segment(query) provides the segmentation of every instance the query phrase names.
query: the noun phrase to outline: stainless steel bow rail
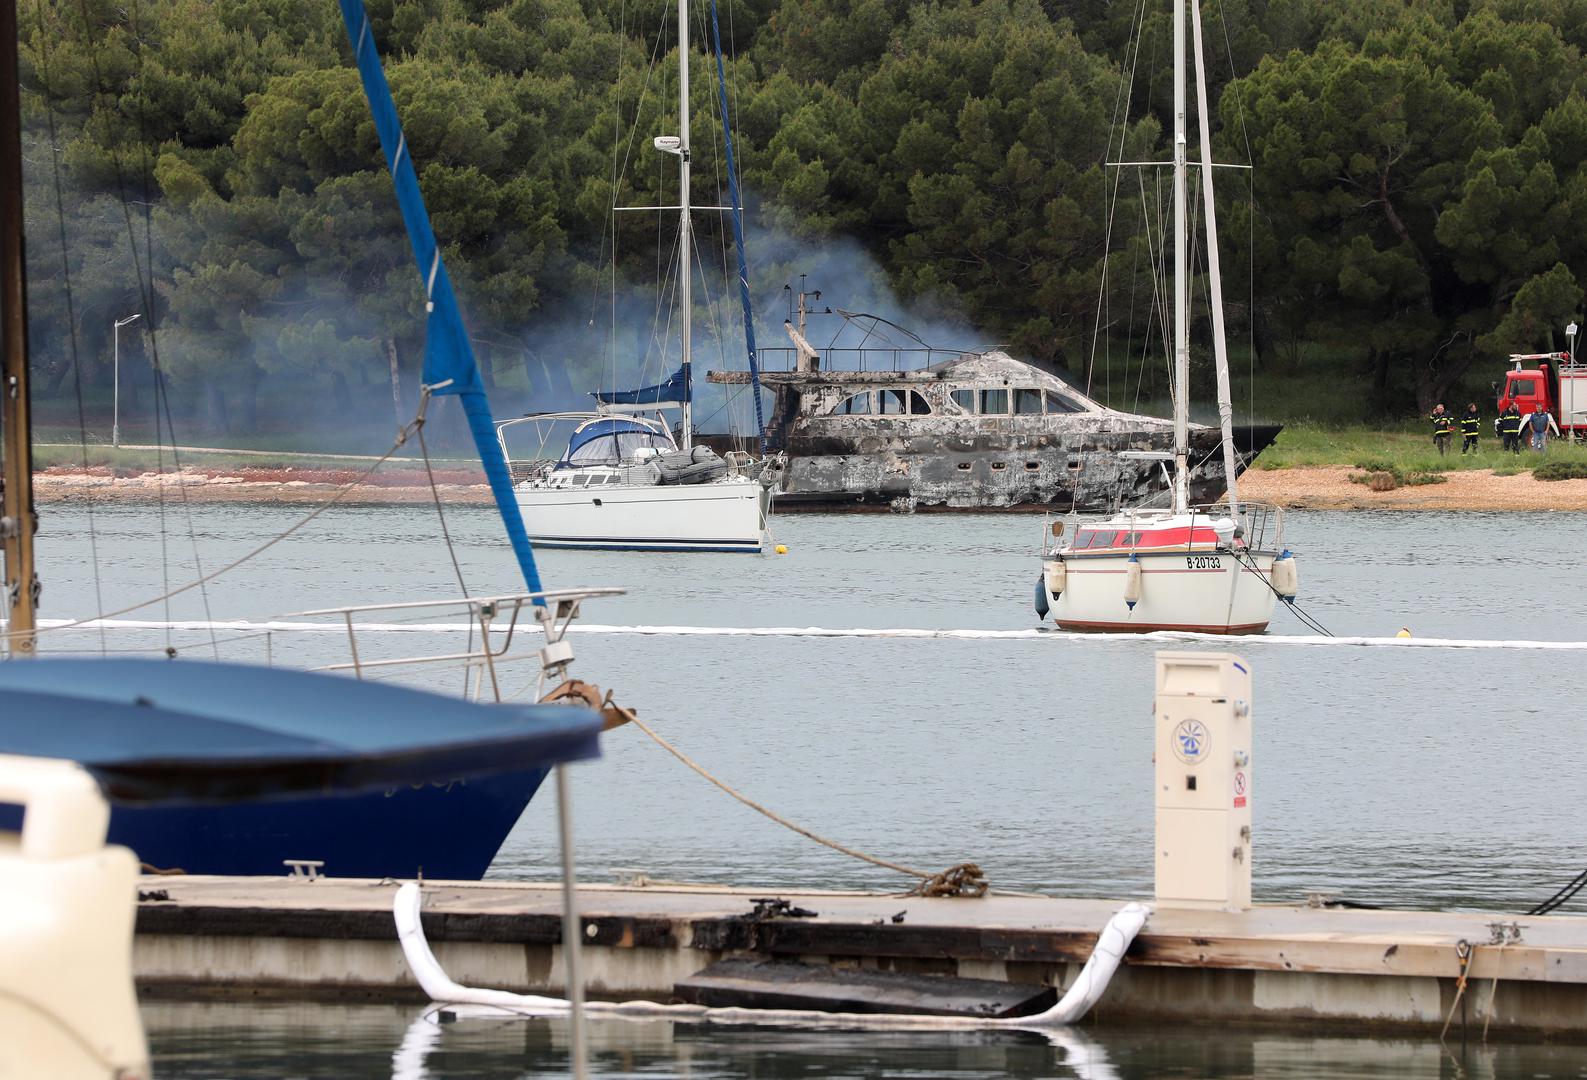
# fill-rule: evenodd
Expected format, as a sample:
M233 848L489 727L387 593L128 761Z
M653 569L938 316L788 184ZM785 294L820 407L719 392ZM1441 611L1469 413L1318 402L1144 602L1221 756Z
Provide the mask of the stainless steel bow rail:
M320 671L350 671L362 679L366 671L419 664L456 663L465 667L465 697L478 700L488 683L492 700L503 700L497 670L499 664L537 658L541 663L540 683L542 688L549 677L563 675L572 658L572 647L564 638L586 599L624 594L621 587L584 587L492 596L347 606L290 613L286 618L340 617L347 636L350 660L312 668ZM440 615L449 612L466 612L469 642L465 650L372 659L365 658L359 647L359 634L373 632L359 617L378 612ZM537 651L511 651L528 608L527 617L538 623L545 641Z

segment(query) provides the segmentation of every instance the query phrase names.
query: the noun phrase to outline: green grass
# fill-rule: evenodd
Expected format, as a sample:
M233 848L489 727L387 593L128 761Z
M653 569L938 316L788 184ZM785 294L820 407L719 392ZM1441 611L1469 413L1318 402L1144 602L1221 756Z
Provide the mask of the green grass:
M1383 430L1363 426L1329 427L1301 423L1285 427L1274 445L1261 453L1255 467L1262 469L1335 466L1410 474L1490 469L1507 476L1537 466L1541 459L1530 451L1523 451L1519 456L1502 451L1499 438L1482 438L1475 454L1460 455L1458 435L1448 455L1440 456L1433 445L1430 433L1422 430ZM1546 461L1576 463L1587 467L1587 445L1569 445L1551 438Z

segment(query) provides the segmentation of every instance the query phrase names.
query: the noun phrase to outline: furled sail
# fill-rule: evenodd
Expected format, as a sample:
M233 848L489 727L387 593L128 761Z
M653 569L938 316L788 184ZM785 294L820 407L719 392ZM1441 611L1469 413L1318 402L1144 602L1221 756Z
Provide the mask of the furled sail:
M457 301L425 208L412 162L373 38L373 32L362 0L339 0L360 76L395 188L397 199L426 291L428 318L422 381L429 393L459 397L497 506L530 592L541 592L542 587L502 450L497 440L487 398Z
M748 276L742 217L742 205L733 149L732 133L716 0L711 0L711 16L725 148L725 159L730 203L732 208L731 219L736 251L739 288L744 322L748 365L760 453L763 458L767 451L765 429L760 392L759 367Z
M681 367L662 383L637 389L617 391L595 391L591 395L604 404L644 405L665 402L682 402L685 398L687 388L684 373Z

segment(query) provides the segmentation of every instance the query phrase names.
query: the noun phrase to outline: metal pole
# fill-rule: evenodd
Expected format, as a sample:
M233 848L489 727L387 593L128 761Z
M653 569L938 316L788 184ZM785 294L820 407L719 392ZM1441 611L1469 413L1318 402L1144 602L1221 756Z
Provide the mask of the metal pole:
M31 430L20 133L20 98L17 50L18 27L14 0L0 0L0 434L3 438L3 499L0 503L0 542L4 555L4 586L9 598L8 635L11 655L26 658L34 654L36 582L32 539L37 527L32 488Z
M122 326L127 325L142 316L140 312L113 322L114 381L113 404L113 431L112 438L113 446L119 448L119 331Z
M1175 473L1173 489L1173 511L1184 514L1188 508L1188 430L1189 358L1187 181L1186 84L1186 0L1174 0L1173 30L1174 50L1174 127L1173 168L1175 355L1174 368L1174 435Z
M1203 48L1201 14L1199 0L1191 0L1192 5L1202 189L1206 235L1218 411L1230 517L1237 517L1239 510L1237 482L1238 461L1233 439L1233 411L1227 351L1219 248L1215 209L1209 106Z
M680 101L680 268L681 340L681 367L683 372L684 392L682 407L683 448L692 448L692 240L690 173L690 120L688 51L689 47L687 0L679 0L678 15Z
M558 764L555 769L563 884L563 926L562 939L565 967L566 994L570 1005L570 1037L574 1080L585 1080L587 1073L587 1052L581 960L582 931L577 902L569 785L566 775L566 765Z

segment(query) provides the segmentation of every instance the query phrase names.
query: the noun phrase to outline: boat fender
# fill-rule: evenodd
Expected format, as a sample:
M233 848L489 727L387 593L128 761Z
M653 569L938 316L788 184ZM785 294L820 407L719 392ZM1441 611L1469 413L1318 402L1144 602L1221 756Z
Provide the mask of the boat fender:
M1060 558L1052 558L1044 561L1043 572L1045 585L1053 600L1057 600L1066 586L1066 578L1067 574L1065 561Z
M1126 570L1124 590L1124 599L1128 609L1132 611L1141 597L1142 584L1141 577L1141 567L1137 555L1133 552L1129 558Z
M1038 579L1035 586L1034 597L1034 608L1039 620L1044 620L1050 610L1046 592L1046 587L1044 579Z
M1271 582L1274 589L1286 603L1293 603L1298 591L1298 571L1295 556L1285 548L1273 564L1271 572Z

